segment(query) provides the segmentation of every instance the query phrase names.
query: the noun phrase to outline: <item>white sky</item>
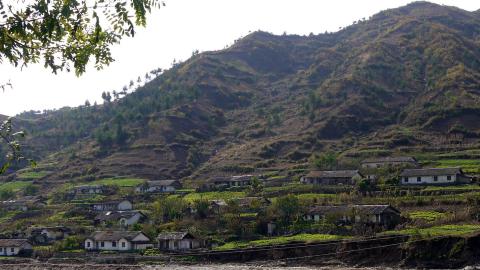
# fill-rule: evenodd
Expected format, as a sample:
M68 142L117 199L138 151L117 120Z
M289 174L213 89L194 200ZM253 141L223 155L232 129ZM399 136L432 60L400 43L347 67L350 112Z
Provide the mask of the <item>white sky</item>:
M151 15L146 29L139 29L135 38L124 40L113 48L113 55L116 61L101 71L90 68L85 74L78 78L72 73L52 74L41 65L31 66L22 70L13 67L6 63L0 64L0 82L12 81L13 88L0 93L0 114L11 115L27 110L39 110L81 105L87 100L94 101L101 101L101 92L106 91L119 90L131 80L155 68L169 68L174 59L186 60L194 50L206 51L222 49L240 37L247 35L249 31L260 30L281 34L285 31L289 34L297 34L322 33L326 31L334 31L364 17L366 18L382 10L409 4L409 0L282 0L165 0L167 6ZM476 0L440 0L431 2L459 7L471 11L480 9L480 2Z

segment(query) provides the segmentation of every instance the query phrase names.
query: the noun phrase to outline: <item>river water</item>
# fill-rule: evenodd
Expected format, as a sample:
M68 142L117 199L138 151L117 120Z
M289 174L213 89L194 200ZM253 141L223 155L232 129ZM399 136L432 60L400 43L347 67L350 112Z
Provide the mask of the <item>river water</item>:
M159 265L151 266L129 265L109 265L97 264L93 265L89 264L44 264L40 263L38 264L0 264L0 269L3 270L284 270L288 269L297 270L395 270L401 268L376 267L364 268L360 268L336 266L332 267L328 266L317 267L311 266L300 266L296 267L292 266L280 266L258 265L225 264L219 265L194 265L190 266L182 265ZM467 267L463 270L480 270L480 267ZM402 270L407 270L403 268Z

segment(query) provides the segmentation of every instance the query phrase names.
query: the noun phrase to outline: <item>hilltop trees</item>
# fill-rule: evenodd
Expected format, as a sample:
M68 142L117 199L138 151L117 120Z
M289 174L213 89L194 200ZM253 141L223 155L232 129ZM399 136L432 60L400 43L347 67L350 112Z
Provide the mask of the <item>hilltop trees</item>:
M110 49L113 44L118 44L123 37L135 36L136 26L146 26L148 13L155 8L160 8L164 3L158 0L134 0L90 1L86 0L72 1L55 0L13 1L9 2L0 0L0 62L7 61L15 66L25 66L31 63L41 63L54 73L73 70L78 75L83 74L86 70L87 65L92 64L96 69L100 69L114 61ZM4 173L13 162L21 158L20 151L20 143L14 138L24 134L17 133L12 134L10 118L0 126L0 138L4 146L9 149L8 153L0 162L0 174ZM10 83L0 83L0 88L5 89ZM111 100L111 96L106 95L105 99Z

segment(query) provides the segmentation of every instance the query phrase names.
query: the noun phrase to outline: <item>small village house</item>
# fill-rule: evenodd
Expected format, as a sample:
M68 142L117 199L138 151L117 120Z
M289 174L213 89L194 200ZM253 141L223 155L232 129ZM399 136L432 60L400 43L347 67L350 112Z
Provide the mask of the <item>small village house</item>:
M70 199L83 199L90 198L96 195L100 195L108 193L109 188L107 186L101 185L83 185L81 186L77 186L69 190L68 195Z
M393 228L401 222L401 212L395 208L389 205L341 205L339 206L316 206L311 208L304 216L304 220L309 221L318 222L328 220L335 223L342 224L356 224L360 223L366 225L374 225L383 227L389 229Z
M123 251L142 250L153 247L153 245L150 238L143 233L139 231L98 231L93 233L85 239L84 245L85 249L91 251L95 250L98 251Z
M241 209L245 210L250 209L262 209L267 207L271 205L271 201L267 198L261 197L245 197L243 198L239 198L234 200L238 205Z
M359 180L365 177L357 170L338 170L334 171L312 171L307 174L301 178L301 182L305 184L328 185L354 185L358 179Z
M450 168L438 168L416 169L404 169L400 175L400 183L403 185L437 185L460 184L465 184L471 182L471 177L465 175L461 168L457 167Z
M133 203L128 200L119 200L117 201L113 201L97 203L92 204L92 209L95 211L123 211L132 210L133 208Z
M183 251L195 249L204 248L205 246L205 241L201 239L197 238L191 234L187 232L163 232L158 235L157 239L158 243L158 247L160 250L177 251Z
M127 211L109 211L101 213L96 216L94 220L95 224L99 224L105 226L111 225L115 225L126 228L135 224L143 222L148 219L146 215L140 211L132 210Z
M0 239L0 256L15 256L28 255L33 251L33 247L30 242L26 239Z
M361 162L361 167L364 168L377 168L389 166L406 166L410 167L415 168L419 166L417 160L413 157L401 156L397 156L399 157L384 157L372 158L366 159Z
M221 214L227 210L228 204L223 200L210 200L209 203L210 203L209 208L210 211L215 214Z
M4 201L1 201L0 204L1 209L7 210L10 211L20 211L24 212L29 210L43 207L45 204L42 198L41 197L33 196L28 196L21 199Z
M53 226L51 227L34 227L30 228L28 233L29 237L30 240L35 244L48 244L58 240L61 240L67 237L72 233L70 228L68 228L64 226Z
M222 177L218 177L213 180L214 186L217 188L226 188L239 187L243 187L251 185L253 177L255 176L251 175L242 175L240 176Z
M177 180L156 180L154 181L148 181L144 183L143 183L136 187L135 191L139 193L172 193L179 189L183 188L182 187L181 183Z

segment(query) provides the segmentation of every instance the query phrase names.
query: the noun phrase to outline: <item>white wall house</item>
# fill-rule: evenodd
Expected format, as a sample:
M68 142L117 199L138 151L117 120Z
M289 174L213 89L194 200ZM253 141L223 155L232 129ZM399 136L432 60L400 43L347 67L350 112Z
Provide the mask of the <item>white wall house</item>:
M100 251L124 251L141 250L153 247L150 239L146 235L141 232L137 231L99 231L91 234L85 241L84 246L86 250L93 251L93 250Z
M114 201L98 203L93 204L92 207L94 211L124 211L131 210L133 209L133 205L130 201L126 200L123 200L119 201Z
M176 191L177 189L181 189L182 187L181 183L179 181L175 180L157 180L155 181L148 181L136 187L135 191L139 193L172 193Z
M162 250L177 251L184 251L193 249L197 249L205 247L205 241L201 239L196 238L191 234L187 232L164 232L159 234L157 238L158 244L158 248Z
M413 157L397 156L399 157L385 157L371 158L363 160L361 164L362 168L378 168L388 166L401 166L418 167L418 163L416 159Z
M147 219L147 216L140 211L132 210L127 211L109 211L98 214L95 218L95 223L97 224L106 225L110 224L115 225L115 224L122 227L127 227L138 223L143 221Z
M32 245L30 244L28 240L24 239L0 239L0 256L17 256L22 254L23 253L31 252L33 249Z
M417 169L404 169L400 175L401 179L400 183L403 185L441 185L471 183L471 178L465 175L461 169L462 168L454 167L452 168L439 168Z

